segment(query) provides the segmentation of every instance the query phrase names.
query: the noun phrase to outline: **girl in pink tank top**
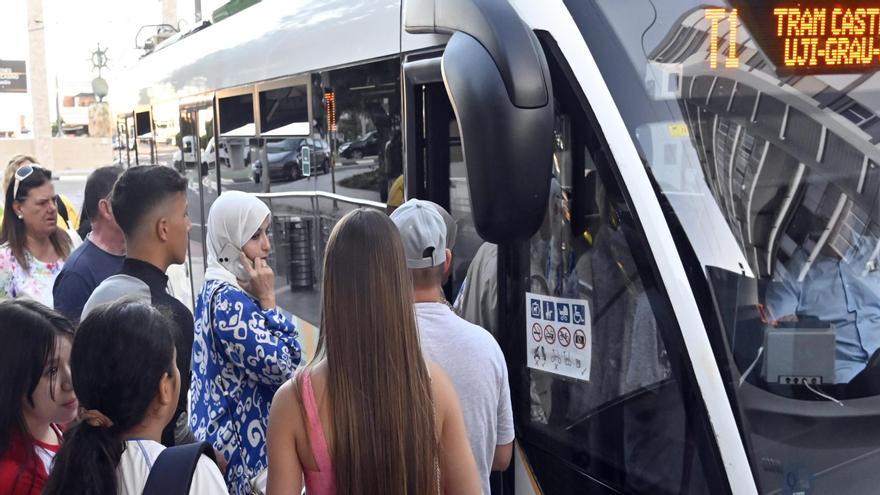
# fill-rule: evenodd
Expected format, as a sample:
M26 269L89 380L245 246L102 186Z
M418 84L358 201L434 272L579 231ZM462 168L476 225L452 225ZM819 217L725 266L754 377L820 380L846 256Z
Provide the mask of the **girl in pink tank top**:
M306 370L303 374L301 391L306 417L306 426L311 443L311 447L318 469L314 471L304 468L303 473L307 492L311 495L332 495L336 494L332 462L320 416L319 410L312 385L310 371Z
M447 378L435 378L435 388L422 354L413 306L413 288L399 231L386 214L376 210L359 209L346 214L333 228L326 247L323 283L321 328L315 360L293 381L282 386L272 402L269 431L269 494L298 495L304 480L309 495L439 495L442 481L448 494L479 495L479 481L455 393ZM301 447L308 443L315 462L300 457ZM317 397L330 415L322 425ZM439 389L437 414L442 418L435 418L433 392ZM443 432L443 448L438 447L439 432ZM441 479L439 465L447 468Z

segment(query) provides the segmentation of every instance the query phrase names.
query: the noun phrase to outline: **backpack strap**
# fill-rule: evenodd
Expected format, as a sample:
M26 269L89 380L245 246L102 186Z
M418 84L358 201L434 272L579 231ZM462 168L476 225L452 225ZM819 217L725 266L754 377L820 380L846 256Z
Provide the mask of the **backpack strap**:
M189 495L192 481L198 462L202 455L206 455L213 461L215 460L212 445L206 442L199 442L190 444L166 448L157 458L151 469L143 491L143 495Z
M70 227L69 220L69 214L67 208L62 199L60 195L56 194L54 198L58 214L64 221L66 226Z

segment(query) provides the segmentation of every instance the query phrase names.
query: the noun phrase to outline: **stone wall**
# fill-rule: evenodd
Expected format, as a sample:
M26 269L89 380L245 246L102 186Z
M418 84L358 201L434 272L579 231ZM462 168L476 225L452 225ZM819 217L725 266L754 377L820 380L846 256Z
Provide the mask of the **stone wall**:
M114 160L111 138L75 137L68 138L52 138L52 152L55 163L54 170L90 170L98 167L112 164ZM35 144L33 139L0 139L0 167L4 167L10 157L19 153L35 155ZM40 157L36 156L39 162Z

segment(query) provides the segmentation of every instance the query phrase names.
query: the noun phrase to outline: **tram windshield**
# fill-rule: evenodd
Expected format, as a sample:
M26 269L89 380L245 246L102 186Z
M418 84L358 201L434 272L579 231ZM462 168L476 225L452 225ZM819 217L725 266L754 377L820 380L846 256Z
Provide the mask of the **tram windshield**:
M849 493L874 492L880 477L880 431L876 427L880 414L880 234L878 194L880 190L880 73L880 10L823 1L806 7L796 2L708 2L689 0L566 0L652 177L690 273L716 353L739 413L738 419L762 493L831 493L843 485Z

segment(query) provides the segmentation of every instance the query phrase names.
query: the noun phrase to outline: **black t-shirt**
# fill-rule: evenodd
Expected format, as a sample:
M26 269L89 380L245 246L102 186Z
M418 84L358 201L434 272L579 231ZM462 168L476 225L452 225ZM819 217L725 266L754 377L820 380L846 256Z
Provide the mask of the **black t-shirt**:
M174 445L174 426L180 414L186 411L191 377L191 358L194 335L194 322L192 313L186 306L167 292L168 278L159 268L147 262L126 257L118 274L125 277L111 277L104 281L94 292L84 309L90 312L98 303L111 302L125 296L134 296L140 286L146 285L149 290L152 305L169 317L173 322L172 334L177 352L176 363L180 374L181 384L177 412L173 420L163 432L163 444L167 446ZM136 285L124 282L125 279L135 279Z

